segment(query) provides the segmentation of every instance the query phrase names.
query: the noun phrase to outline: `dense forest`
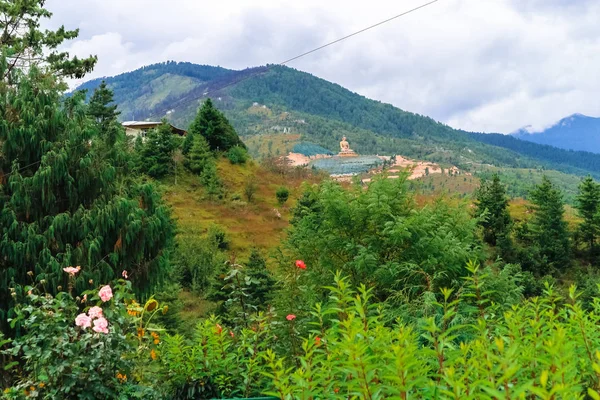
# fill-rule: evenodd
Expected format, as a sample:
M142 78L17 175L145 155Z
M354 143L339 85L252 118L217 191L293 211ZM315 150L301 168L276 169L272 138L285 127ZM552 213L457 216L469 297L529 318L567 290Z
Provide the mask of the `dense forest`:
M600 250L600 185L591 175L578 180L569 208L553 174L542 175L527 191L526 212L517 215L505 179L490 166L472 197L420 193L405 174L389 180L383 173L366 185L359 181L341 183L309 168L292 168L276 157L253 160L232 119L218 107L219 97L199 103L183 137L175 136L167 119L144 135L128 136L119 121L122 115L109 83L65 97L62 76L80 77L93 68L96 58L78 59L65 54L45 56L44 45L77 37L77 31L41 31L36 28L49 15L42 0L18 3L0 0L0 27L5 28L0 59L0 355L0 386L2 399L220 399L242 398L305 399L600 399ZM310 116L360 136L363 128L323 116ZM15 68L11 59L26 53L35 55L27 68ZM409 137L382 135L373 148L387 140L410 147ZM473 141L468 150L483 154L491 148ZM317 143L300 142L306 152L322 150ZM432 133L431 143L441 143L444 134ZM21 20L32 29L24 41ZM299 126L310 125L307 114L301 114ZM274 112L257 104L252 112ZM512 180L528 180L525 170ZM309 113L310 103L297 100ZM341 105L334 113L345 115Z

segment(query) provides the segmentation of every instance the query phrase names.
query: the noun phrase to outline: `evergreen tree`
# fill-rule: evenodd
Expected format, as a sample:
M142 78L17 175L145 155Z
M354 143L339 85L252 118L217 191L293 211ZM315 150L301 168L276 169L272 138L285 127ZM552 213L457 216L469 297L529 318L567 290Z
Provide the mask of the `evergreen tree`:
M214 106L211 99L207 99L202 106L190 127L188 131L188 137L184 143L183 148L184 155L190 151L193 143L193 135L200 134L206 139L212 151L226 151L235 146L239 146L246 149L246 147L239 137L235 130L224 115L217 109Z
M582 240L589 245L589 250L592 257L595 253L595 246L596 240L600 232L600 218L599 214L600 208L600 185L594 181L592 177L588 176L579 184L579 192L576 201L576 206L579 215L583 221L579 227Z
M115 161L100 140L96 140L100 134L98 127L87 115L87 109L82 96L77 95L61 106L59 93L46 75L40 76L36 68L32 68L27 77L20 78L15 84L5 88L0 102L0 214L0 326L15 314L11 311L13 298L24 295L24 285L40 285L43 280L44 290L54 294L58 286L67 287L68 279L62 268L81 265L81 272L76 276L74 292L79 293L120 276L126 269L138 294L148 294L165 277L168 260L165 250L173 238L173 224L168 210L151 184L137 184L115 166ZM6 72L6 63L0 63L0 76ZM28 118L15 118L16 114Z
M108 131L111 125L117 122L120 112L116 110L118 105L114 104L112 89L111 91L103 80L98 88L96 88L89 102L88 113L101 127L104 132Z
M475 216L481 219L479 223L483 230L483 238L485 242L492 246L496 246L500 244L503 246L508 246L510 241L510 233L512 222L508 209L508 199L506 195L506 189L501 183L499 176L495 174L491 181L483 181L476 194L476 209Z
M531 195L534 211L534 215L530 224L530 229L534 242L539 249L539 252L543 260L543 267L551 267L564 270L569 264L569 237L566 223L564 219L564 205L561 192L552 183L545 175L542 181L532 192Z
M73 78L81 78L87 73L91 71L96 63L97 59L94 55L84 59L75 57L71 58L68 52L56 51L64 41L74 39L78 36L79 30L67 31L63 25L55 31L41 30L42 21L51 17L52 13L44 7L46 0L29 0L25 1L5 0L0 0L0 46L8 59L6 67L2 69L2 80L6 80L14 71L19 69L28 70L35 66L57 76L61 76Z
M274 291L276 282L269 270L267 269L265 260L257 249L253 249L246 265L246 269L248 278L248 290L249 302L259 310L265 310L272 298Z
M191 135L193 144L189 152L186 154L184 164L190 171L196 174L202 174L207 168L208 164L214 164L214 157L205 138L201 135Z
M144 142L141 153L141 163L142 169L145 173L154 178L161 178L171 173L174 169L173 155L176 148L176 142L175 142L170 124L164 119L162 123L158 128L149 131Z

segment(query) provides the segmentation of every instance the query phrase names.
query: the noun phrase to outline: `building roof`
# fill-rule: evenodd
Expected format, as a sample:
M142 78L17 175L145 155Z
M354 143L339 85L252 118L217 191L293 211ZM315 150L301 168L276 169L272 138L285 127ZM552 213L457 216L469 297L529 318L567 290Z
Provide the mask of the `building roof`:
M127 128L139 130L150 129L160 126L162 122L148 121L126 121L121 124ZM175 133L184 136L187 134L187 131L176 127L170 124L174 134Z

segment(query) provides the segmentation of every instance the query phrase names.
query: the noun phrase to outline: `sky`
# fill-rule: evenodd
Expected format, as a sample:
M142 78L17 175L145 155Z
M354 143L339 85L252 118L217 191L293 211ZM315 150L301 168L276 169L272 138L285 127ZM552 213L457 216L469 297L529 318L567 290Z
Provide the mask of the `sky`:
M336 83L370 98L393 104L402 109L431 117L453 127L472 131L509 133L527 125L531 131L540 131L574 112L600 117L600 0L439 0L425 8L293 62L290 66ZM191 62L239 69L282 61L423 4L431 0L362 1L334 0L217 0L47 0L47 8L55 14L47 26L53 27L63 24L68 28L80 28L80 37L66 44L64 49L78 56L96 55L100 58L96 69L88 78L114 75L154 63L170 60Z

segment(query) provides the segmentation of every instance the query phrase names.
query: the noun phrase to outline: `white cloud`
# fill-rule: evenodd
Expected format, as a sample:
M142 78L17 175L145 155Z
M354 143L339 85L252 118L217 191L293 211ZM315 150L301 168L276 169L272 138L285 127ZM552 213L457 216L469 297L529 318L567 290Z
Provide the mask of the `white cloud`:
M314 74L372 98L391 103L403 109L427 115L458 128L478 131L509 132L525 125L540 129L567 115L577 112L595 116L600 115L600 78L600 2L589 0L441 0L431 6L294 62L291 66ZM421 4L426 0L350 2L306 0L302 2L283 0L222 0L215 2L183 0L48 0L48 8L56 14L52 23L81 28L81 37L67 46L76 55L98 54L100 61L92 77L112 75L169 59L216 65L237 69L281 61L361 28Z

